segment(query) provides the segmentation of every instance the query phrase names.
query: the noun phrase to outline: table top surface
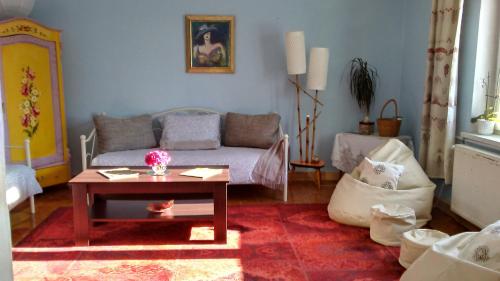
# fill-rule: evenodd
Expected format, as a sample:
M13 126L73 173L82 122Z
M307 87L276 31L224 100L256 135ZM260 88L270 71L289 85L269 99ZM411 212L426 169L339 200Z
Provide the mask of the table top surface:
M182 167L169 167L166 175L162 176L155 176L150 174L151 169L144 167L127 167L134 171L138 171L140 176L123 179L111 180L98 173L98 169L94 168L84 170L79 174L70 180L68 184L89 183L153 183L158 182L162 183L175 182L186 182L199 183L204 182L211 183L222 182L229 183L229 166L206 166L212 168L222 169L221 173L204 179L202 178L180 175L180 173L196 168L205 168L205 166L184 166ZM112 169L118 167L102 167L101 169Z
M389 139L393 138L402 139L411 139L411 136L407 135L399 135L395 137L388 137L380 136L378 131L372 134L368 135L357 133L359 132L342 132L335 134L338 135L342 135L346 136L349 135L357 137L373 138L384 139Z

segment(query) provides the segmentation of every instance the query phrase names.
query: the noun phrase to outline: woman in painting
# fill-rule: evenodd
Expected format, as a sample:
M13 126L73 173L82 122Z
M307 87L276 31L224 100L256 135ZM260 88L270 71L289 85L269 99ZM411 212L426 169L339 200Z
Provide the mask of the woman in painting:
M194 66L205 67L223 67L227 66L227 60L226 51L223 45L219 42L214 42L213 38L213 34L218 31L216 27L212 25L210 27L204 24L199 27L198 33L195 35L196 44L193 48L193 58Z

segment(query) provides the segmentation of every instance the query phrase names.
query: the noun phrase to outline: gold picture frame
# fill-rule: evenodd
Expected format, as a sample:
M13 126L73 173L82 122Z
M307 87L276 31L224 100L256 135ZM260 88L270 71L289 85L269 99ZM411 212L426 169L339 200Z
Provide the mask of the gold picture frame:
M235 68L234 43L234 16L219 16L197 15L185 15L185 40L186 44L185 48L186 56L186 72L191 73L234 73Z

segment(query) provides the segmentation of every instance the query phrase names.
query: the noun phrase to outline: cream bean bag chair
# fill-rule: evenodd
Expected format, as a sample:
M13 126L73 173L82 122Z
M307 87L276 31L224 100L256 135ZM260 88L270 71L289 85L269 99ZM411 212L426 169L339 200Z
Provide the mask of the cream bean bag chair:
M440 231L432 229L415 229L403 233L400 251L399 262L404 268L408 268L413 262L435 243L441 240L449 237L449 235Z
M435 243L414 262L401 277L400 281L419 281L423 280L430 281L496 281L500 280L500 220L479 232L467 232L443 239Z
M380 244L388 246L399 246L401 242L401 237L404 232L414 229L416 221L414 209L398 204L379 204L371 207L370 236L372 240Z
M415 227L419 228L427 223L431 218L431 213L434 191L436 186L427 176L413 155L412 151L397 139L391 139L388 142L372 151L367 157L375 161L387 162L402 165L406 167L399 180L396 190L390 190L364 183L359 180L360 167L355 168L351 174L345 174L338 183L332 195L328 208L329 217L338 222L345 224L363 227L370 227L370 209L373 205L380 204L400 204L411 208L415 211L416 219L416 223Z

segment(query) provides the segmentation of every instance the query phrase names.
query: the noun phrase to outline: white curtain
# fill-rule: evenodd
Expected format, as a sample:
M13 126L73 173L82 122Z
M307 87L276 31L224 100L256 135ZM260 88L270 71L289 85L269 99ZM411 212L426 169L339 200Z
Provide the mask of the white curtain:
M453 157L451 148L454 143L456 123L457 72L458 66L458 51L463 0L433 0L431 21L430 25L427 68L427 79L425 89L420 140L420 151L419 160L426 173L432 178L444 178L447 183L451 182Z
M471 117L477 116L483 113L486 105L485 90L482 84L482 80L489 78L490 87L489 92L490 96L494 95L498 89L499 78L500 54L499 50L500 44L500 1L496 0L482 0L480 5L479 26L478 31L474 80L475 81L472 99ZM494 106L494 99L489 99L489 106ZM495 102L500 102L500 99ZM497 110L499 109L497 104Z

